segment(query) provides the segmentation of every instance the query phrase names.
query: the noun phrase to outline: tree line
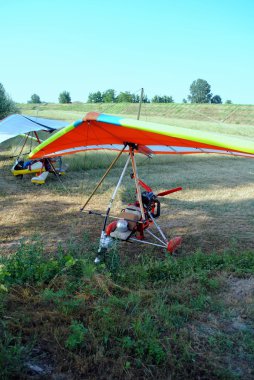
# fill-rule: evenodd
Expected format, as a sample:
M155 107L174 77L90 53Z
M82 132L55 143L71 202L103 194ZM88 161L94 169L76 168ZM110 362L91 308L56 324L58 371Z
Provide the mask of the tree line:
M183 103L204 103L221 104L222 100L221 96L217 94L215 95L212 94L210 84L206 80L202 79L197 79L191 83L190 88L190 93L187 97L182 100ZM128 91L122 91L117 95L115 89L109 89L105 91L98 91L89 93L87 103L140 103L140 95L132 93ZM170 95L155 95L152 99L148 99L147 95L143 95L142 100L143 103L174 103L174 98ZM71 99L70 92L64 91L59 94L59 103L72 103ZM41 103L39 96L37 94L33 94L28 102L29 103ZM231 104L233 102L229 100L226 100L225 103Z
M129 91L121 92L117 95L115 89L109 89L103 92L99 91L89 93L88 100L87 98L87 103L140 103L140 95L128 92ZM148 98L147 95L143 95L142 100L143 103L148 103L152 102L161 103L174 103L172 96L165 96L167 95L161 96L155 95L151 102ZM62 91L58 97L59 103L72 103L71 99L70 92L66 91ZM28 102L29 103L42 103L39 96L37 94L33 94Z
M213 95L211 91L211 86L205 79L197 79L192 82L190 86L190 94L181 101L184 103L204 103L221 104L222 102L221 96L217 94ZM103 92L99 91L89 93L87 103L140 103L140 95L125 91L121 92L117 95L115 89L109 89ZM18 109L16 104L6 92L2 84L0 82L0 120L10 114L18 112ZM170 95L155 95L152 99L148 99L147 95L143 95L142 102L145 103L174 103L174 98ZM67 104L72 102L70 92L64 91L59 94L58 101L63 104ZM42 103L39 95L34 93L26 103L38 104ZM231 104L232 100L226 100L225 104Z

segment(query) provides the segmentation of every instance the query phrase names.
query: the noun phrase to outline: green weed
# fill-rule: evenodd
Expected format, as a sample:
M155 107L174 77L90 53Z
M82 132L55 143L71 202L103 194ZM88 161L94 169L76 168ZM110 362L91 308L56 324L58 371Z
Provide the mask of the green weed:
M1 321L0 324L0 378L4 380L9 380L7 379L18 377L21 373L25 371L25 362L28 358L29 352L31 349L31 347L25 347L22 343L21 336L15 336L9 332L7 323Z
M58 363L69 361L71 374L76 377L81 374L80 363L87 363L86 371L98 371L96 376L101 377L104 369L117 371L118 378L140 374L145 378L149 377L166 378L169 371L175 379L187 378L214 379L235 378L234 368L227 369L223 357L233 358L236 352L251 363L254 353L252 335L251 302L245 307L250 326L248 330L228 334L226 330L219 333L210 329L205 335L199 325L203 326L206 318L212 315L230 319L233 314L220 297L221 291L226 291L224 286L227 276L250 277L254 272L254 252L248 251L239 253L235 247L220 254L212 253L208 255L198 252L188 256L159 258L150 252L135 259L135 264L126 256L123 263L117 250L107 257L106 263L96 268L91 259L93 250L88 238L81 247L74 241L69 243L66 248L60 247L55 254L47 255L38 240L31 245L22 243L15 255L1 259L1 283L8 291L3 290L0 297L1 315L10 317L10 323L1 325L5 337L1 342L6 364L12 362L11 357L17 352L17 368L25 374L23 353L29 354L22 345L22 340L26 334L26 341L31 342L36 338L37 344L48 341ZM15 374L15 368L8 364L5 374L7 378ZM19 338L13 339L18 325L20 333ZM217 367L214 363L219 356L221 361ZM67 371L63 364L61 371ZM59 346L64 347L64 351L59 350Z
M85 346L85 338L88 332L88 329L83 326L83 324L75 320L73 320L70 326L70 332L68 338L67 338L65 343L65 347L70 350L75 350L77 349Z
M223 353L230 351L232 351L234 348L234 343L231 337L230 339L226 334L220 333L217 334L212 336L211 335L208 339L208 342L210 346L211 349L216 352Z

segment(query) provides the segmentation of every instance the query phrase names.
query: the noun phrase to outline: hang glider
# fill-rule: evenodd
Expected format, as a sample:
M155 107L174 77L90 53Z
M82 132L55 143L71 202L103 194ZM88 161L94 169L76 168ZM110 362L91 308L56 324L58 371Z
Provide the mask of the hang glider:
M41 143L41 140L36 132L43 131L51 133L60 128L64 127L69 124L64 121L55 120L51 119L47 119L29 116L17 114L13 114L0 121L0 143L10 139L19 135L20 136L24 137L19 154L15 156L15 161L11 169L12 174L15 176L21 177L26 174L38 174L30 180L34 183L41 184L45 183L45 181L50 171L63 174L61 161L60 157L56 159L54 165L54 171L52 168L53 162L49 160L24 161L23 156L30 152L24 152L24 148L28 140L31 142L34 141L38 144Z
M61 130L33 150L30 155L31 158L50 158L61 155L71 154L88 150L105 149L111 149L120 151L84 205L81 209L83 211L92 197L122 153L126 151L129 152L126 163L124 167L105 213L101 213L89 210L89 214L101 215L105 217L101 234L98 255L95 260L96 263L100 262L102 257L113 244L113 240L134 241L161 247L165 249L172 255L181 244L182 238L178 236L168 239L160 227L157 221L160 215L160 197L182 190L182 186L155 194L150 186L139 178L134 153L139 152L147 155L156 154L169 154L214 153L229 154L254 158L254 142L250 140L216 133L198 131L119 117L95 113L88 113L83 120L79 120ZM136 201L123 209L119 217L114 216L114 222L108 223L111 207L130 162L132 167L132 174L135 184ZM154 241L145 240L145 230ZM149 230L151 226L156 227L157 235Z
M68 125L68 122L50 119L47 119L29 116L17 114L13 114L0 121L0 143L5 141L18 135L26 134L27 133L36 131L37 132L42 130L52 132L57 129L62 128Z
M153 154L182 154L205 153L215 153L230 154L242 156L254 157L254 142L250 140L241 138L212 132L200 131L172 126L153 123L137 120L91 112L86 115L83 120L79 120L61 130L34 149L29 156L32 158L51 157L75 153L88 150L105 149L121 150L124 145L148 146Z

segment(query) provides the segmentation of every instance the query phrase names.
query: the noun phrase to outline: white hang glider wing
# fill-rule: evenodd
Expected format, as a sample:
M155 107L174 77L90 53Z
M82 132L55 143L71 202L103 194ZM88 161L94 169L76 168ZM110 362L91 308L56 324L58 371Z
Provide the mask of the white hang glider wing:
M0 121L0 143L5 141L16 136L31 132L35 132L43 130L45 131L52 132L57 129L67 126L70 123L63 121L55 120L51 119L47 119L29 116L17 114L13 114Z

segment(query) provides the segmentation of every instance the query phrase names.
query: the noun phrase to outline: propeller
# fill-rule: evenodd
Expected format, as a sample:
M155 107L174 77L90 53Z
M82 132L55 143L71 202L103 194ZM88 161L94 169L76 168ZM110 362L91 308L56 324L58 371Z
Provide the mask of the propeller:
M157 194L155 194L156 198L158 196L163 196L179 191L183 190L182 189L182 187L178 187L171 189L161 192ZM152 188L145 183L141 180L139 179L138 181L139 185L143 187L146 191L151 192L153 192Z
M183 190L182 189L182 187L177 187L172 189L170 189L159 193L155 196L164 196L175 192Z

